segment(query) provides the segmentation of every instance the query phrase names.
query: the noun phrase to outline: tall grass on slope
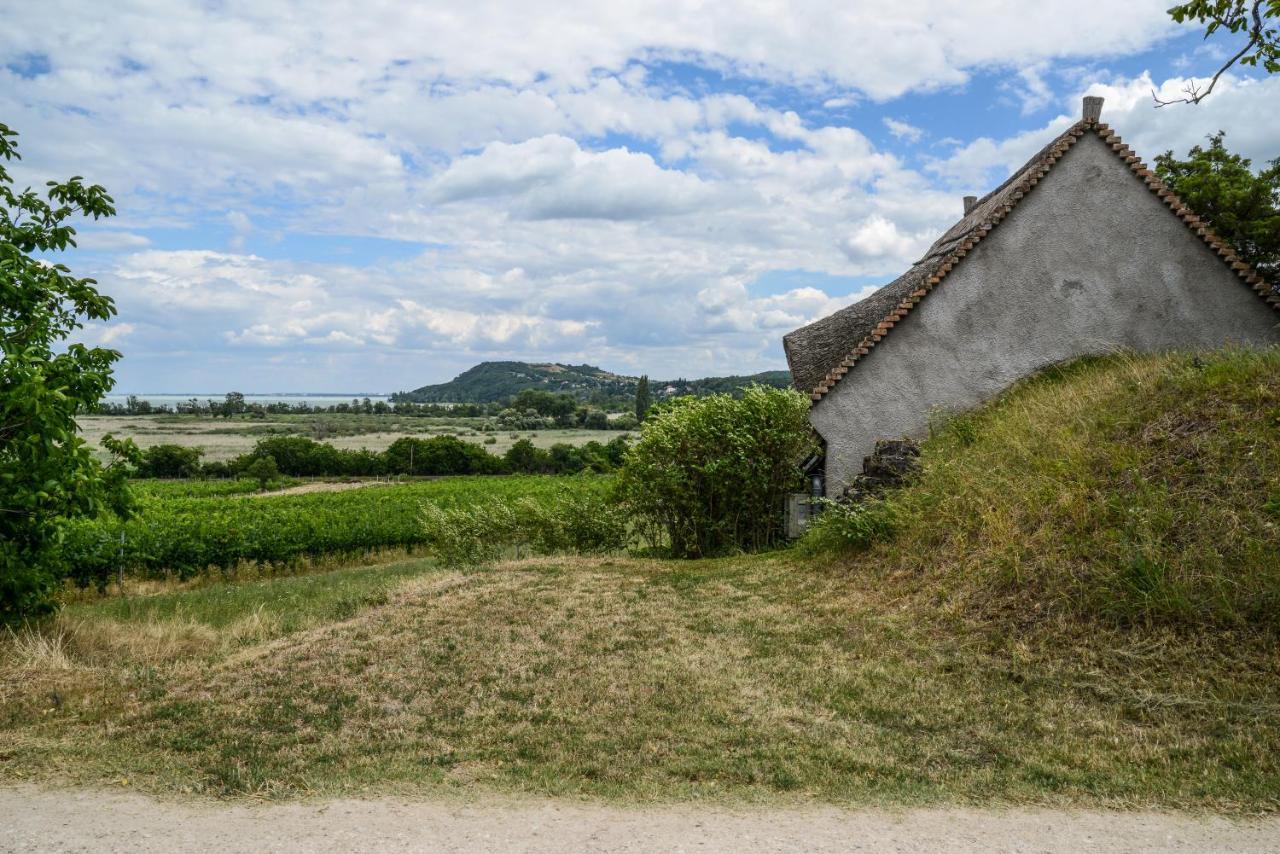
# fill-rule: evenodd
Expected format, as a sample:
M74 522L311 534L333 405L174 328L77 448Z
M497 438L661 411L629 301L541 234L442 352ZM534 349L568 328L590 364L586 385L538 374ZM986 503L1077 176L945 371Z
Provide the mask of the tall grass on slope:
M1114 356L1087 359L1051 369L1022 383L983 409L940 421L923 451L924 474L920 482L890 497L897 534L876 546L860 561L913 581L917 592L962 611L1028 623L1052 617L1084 617L1121 625L1211 626L1280 631L1280 347L1260 352L1231 350L1206 355Z

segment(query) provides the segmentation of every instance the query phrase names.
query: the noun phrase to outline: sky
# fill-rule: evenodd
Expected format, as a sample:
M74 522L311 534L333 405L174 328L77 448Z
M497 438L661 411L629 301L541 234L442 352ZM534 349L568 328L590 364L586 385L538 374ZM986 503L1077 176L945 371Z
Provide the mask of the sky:
M80 228L79 247L59 259L115 297L120 316L82 330L82 341L120 350L117 392L388 392L443 381L484 360L560 361L664 378L750 373L785 367L780 337L891 282L961 213L963 195L983 195L1079 116L1082 95L1105 96L1103 118L1149 161L1167 149L1183 152L1221 128L1230 148L1262 162L1280 155L1280 78L1232 71L1202 105L1154 108L1151 91L1175 97L1188 79L1212 74L1235 42L1171 23L1166 0L807 2L430 2L62 2L49 0L10 7L0 32L0 120L20 133L21 162L8 166L21 186L81 174L113 194L119 216Z

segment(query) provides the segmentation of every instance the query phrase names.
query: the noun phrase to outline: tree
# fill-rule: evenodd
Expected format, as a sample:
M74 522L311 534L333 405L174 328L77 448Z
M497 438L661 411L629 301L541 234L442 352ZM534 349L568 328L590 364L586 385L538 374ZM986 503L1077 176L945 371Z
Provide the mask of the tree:
M138 476L149 478L196 478L201 472L200 458L203 452L200 448L185 447L173 444L160 444L148 448L142 452L142 461L138 468Z
M223 411L224 417L230 417L233 415L244 413L246 406L245 398L242 392L233 391L226 393Z
M1152 91L1157 107L1178 103L1198 104L1212 92L1220 77L1235 64L1256 67L1260 63L1269 74L1280 70L1280 0L1193 0L1168 9L1170 16L1179 24L1191 21L1206 25L1204 35L1206 39L1222 28L1232 33L1245 33L1248 37L1244 45L1217 70L1203 90L1195 80L1190 81L1183 90L1185 97L1164 102Z
M260 491L265 491L270 482L279 478L280 473L275 460L271 455L254 458L252 463L245 468L242 473L245 477L258 481Z
M132 506L127 484L128 465L139 458L131 442L103 441L115 458L108 466L96 460L77 431L76 416L93 410L113 386L112 367L120 353L67 341L85 320L106 320L117 313L112 299L96 290L94 279L73 277L67 267L36 256L75 247L75 229L66 222L80 216L96 219L113 215L112 199L100 185L86 186L78 175L63 183L49 182L43 196L29 188L18 193L4 164L19 158L15 131L0 123L0 545L0 622L14 622L53 610L55 589L69 573L58 549L69 521L113 510L126 515Z
M738 399L729 394L677 398L653 410L638 441L627 453L618 484L620 497L637 520L653 534L663 536L673 557L704 557L767 547L784 536L785 495L803 488L802 461L817 447L808 419L809 399L798 392L752 385Z
M547 451L537 448L529 439L521 439L513 444L504 455L504 461L508 470L513 473L540 473L546 471L549 466L549 455Z
M643 422L650 409L652 404L648 378L647 375L642 375L638 382L635 400L635 413L637 421Z
M1280 158L1272 160L1266 168L1256 174L1252 171L1250 160L1228 151L1224 144L1224 131L1208 137L1209 147L1194 146L1185 160L1178 160L1171 150L1155 158L1156 174L1173 191L1250 265L1273 283L1280 272Z
M536 414L563 422L571 419L577 407L577 401L572 395L551 392L540 389L528 388L523 390L513 398L511 406L518 410L532 411Z

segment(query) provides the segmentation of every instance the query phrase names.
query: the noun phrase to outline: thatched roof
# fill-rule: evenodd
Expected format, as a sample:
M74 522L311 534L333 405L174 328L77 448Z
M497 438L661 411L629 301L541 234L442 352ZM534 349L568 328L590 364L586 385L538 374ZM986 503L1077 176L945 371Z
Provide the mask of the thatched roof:
M1086 104L1086 117L1057 137L996 189L975 203L905 274L860 301L784 336L784 347L796 388L809 393L815 402L825 394L938 284L984 236L991 231L1085 132L1095 132L1165 204L1267 302L1280 310L1280 296L1178 200L1110 129L1097 121L1098 103L1091 118Z

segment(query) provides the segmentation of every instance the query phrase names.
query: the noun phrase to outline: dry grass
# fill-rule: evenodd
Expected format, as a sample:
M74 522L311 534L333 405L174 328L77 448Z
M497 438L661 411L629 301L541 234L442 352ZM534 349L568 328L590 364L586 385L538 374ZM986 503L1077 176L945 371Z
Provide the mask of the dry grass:
M203 449L205 461L225 461L250 451L260 439L273 435L300 435L312 437L346 450L368 449L380 452L404 436L456 435L501 456L517 441L513 435L528 439L543 449L557 443L580 445L593 441L606 442L620 435L616 432L578 429L546 429L534 431L497 431L486 433L458 423L458 419L402 418L391 416L336 416L327 414L278 416L264 421L234 420L196 416L150 415L126 416L97 415L84 417L79 422L85 439L101 453L101 437L109 433L119 438L132 438L142 449L163 443ZM336 425L340 431L334 434L323 432L324 425ZM490 437L497 439L495 444L482 444ZM484 419L468 419L476 426Z
M67 632L61 650L72 669L3 670L0 774L101 783L123 776L150 790L278 797L322 793L504 791L644 800L815 800L844 803L1003 802L1269 810L1277 809L1280 683L1273 653L1253 637L1181 637L1165 632L1081 632L1060 627L1012 636L921 607L909 586L867 587L846 570L796 566L784 557L756 557L693 564L622 559L541 559L470 573L420 572L356 612L283 630L242 615L217 627L153 618Z

